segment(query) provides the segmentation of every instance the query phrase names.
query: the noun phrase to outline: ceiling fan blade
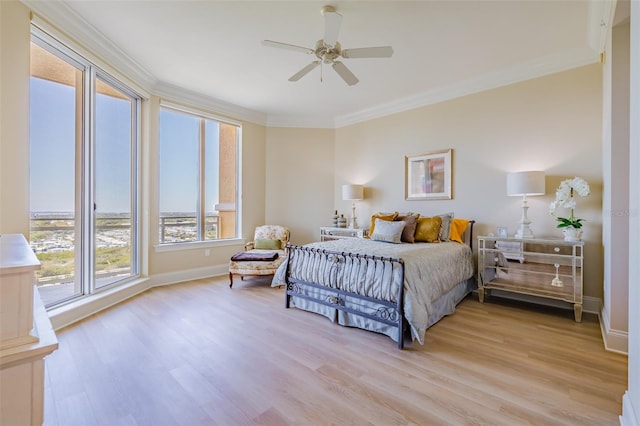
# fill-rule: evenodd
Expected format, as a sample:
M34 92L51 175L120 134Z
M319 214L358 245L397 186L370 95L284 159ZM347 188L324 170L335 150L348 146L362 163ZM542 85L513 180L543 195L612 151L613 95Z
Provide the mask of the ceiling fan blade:
M314 69L319 65L320 65L320 61L316 60L306 66L287 80L293 82L297 81L308 73Z
M269 40L263 40L261 45L265 46L279 48L307 53L314 53L314 50L310 48L295 45Z
M341 56L345 58L385 58L393 56L393 50L391 46L381 46L379 47L372 47L362 48L346 49L341 51Z
M337 42L340 30L342 19L342 15L335 12L329 12L324 12L325 24L325 28L323 40L325 44L329 46L334 47Z
M348 85L351 86L357 84L359 81L357 77L340 61L335 61L332 65L333 68Z

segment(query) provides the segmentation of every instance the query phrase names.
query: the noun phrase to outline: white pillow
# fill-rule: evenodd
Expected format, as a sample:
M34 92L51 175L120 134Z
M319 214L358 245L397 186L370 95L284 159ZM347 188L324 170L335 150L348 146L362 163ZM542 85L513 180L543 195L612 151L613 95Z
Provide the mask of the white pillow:
M374 233L370 237L371 240L387 242L394 243L401 243L401 238L402 232L405 226L406 222L402 221L389 221L378 219L375 220Z

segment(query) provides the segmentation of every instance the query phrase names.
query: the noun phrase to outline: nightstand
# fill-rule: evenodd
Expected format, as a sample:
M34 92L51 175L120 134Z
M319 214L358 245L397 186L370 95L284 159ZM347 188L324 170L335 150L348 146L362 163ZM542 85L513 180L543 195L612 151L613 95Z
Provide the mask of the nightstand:
M527 239L481 236L478 239L478 292L480 302L484 302L484 297L494 289L564 301L573 304L575 321L581 322L583 297L583 255L584 241L571 242L557 239ZM518 261L510 263L509 259Z
M331 227L320 227L320 241L326 241L339 239L352 238L363 238L367 236L368 231L364 229L343 228Z

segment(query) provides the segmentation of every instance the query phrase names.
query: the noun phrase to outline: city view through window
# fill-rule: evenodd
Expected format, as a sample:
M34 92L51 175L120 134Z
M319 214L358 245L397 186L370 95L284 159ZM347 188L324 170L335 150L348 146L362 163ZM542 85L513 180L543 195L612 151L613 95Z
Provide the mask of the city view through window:
M31 50L30 113L30 243L42 265L37 274L37 284L45 306L51 307L138 275L137 230L136 212L137 204L137 98L70 51L58 50L34 35ZM236 237L237 157L239 126L179 110L162 107L160 114L159 169L159 203L158 244L176 244ZM87 106L90 98L86 92L89 79L95 101L91 111Z
M137 274L136 234L134 192L136 169L137 99L103 77L99 71L90 72L90 65L46 45L41 41L31 44L30 123L30 243L42 265L36 275L41 298L47 307L84 295ZM95 101L93 111L88 110L87 75L93 80ZM95 128L93 135L85 130Z

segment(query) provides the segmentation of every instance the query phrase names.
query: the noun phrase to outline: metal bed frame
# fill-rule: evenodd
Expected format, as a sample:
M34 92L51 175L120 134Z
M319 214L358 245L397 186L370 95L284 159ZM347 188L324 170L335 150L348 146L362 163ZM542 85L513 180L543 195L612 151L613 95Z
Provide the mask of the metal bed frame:
M290 308L291 297L297 297L384 324L397 327L398 349L404 349L404 333L407 324L404 315L404 281L405 265L403 259L376 256L345 252L339 252L317 248L287 244L286 291L285 307ZM358 268L374 268L369 271L365 270L365 276L375 276L375 268L400 268L400 283L395 302L377 299L364 295L364 290L358 287L357 292L349 292L338 288L338 282L344 278L339 274L346 269L339 265L357 264ZM317 265L331 265L329 273L324 276L325 283L314 283L291 275L292 258L296 256L304 256L313 258ZM473 250L473 228L476 221L470 220L462 240ZM393 281L393 274L382 274L384 285L391 285ZM319 297L313 294L313 289L320 290L324 293ZM376 307L367 306L358 302L376 303Z
M404 292L404 261L400 259L344 252L339 252L287 244L288 258L286 276L286 296L285 307L289 308L292 295L297 297L327 306L388 325L398 327L398 349L404 349L404 331L406 327L406 321L403 308ZM376 276L375 272L381 268L400 268L400 283L396 297L396 301L385 301L354 292L348 292L337 287L341 271L345 271L347 264L358 269L359 274L366 276ZM322 285L294 277L291 273L292 258L300 255L313 258L314 263L331 265L326 284ZM380 273L381 285L392 285L394 277L394 273ZM319 297L313 294L313 289L321 289L325 294ZM362 301L377 304L373 307L358 303Z

